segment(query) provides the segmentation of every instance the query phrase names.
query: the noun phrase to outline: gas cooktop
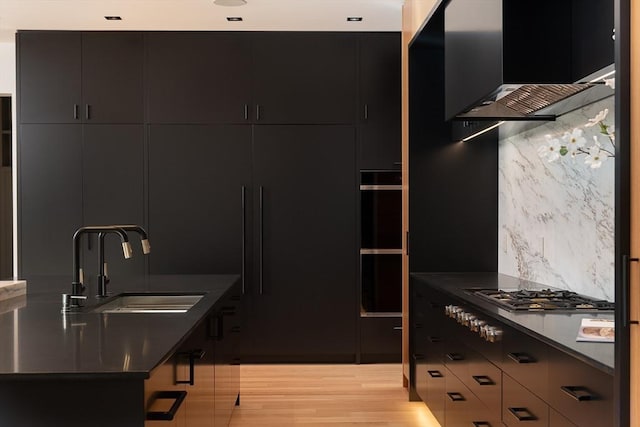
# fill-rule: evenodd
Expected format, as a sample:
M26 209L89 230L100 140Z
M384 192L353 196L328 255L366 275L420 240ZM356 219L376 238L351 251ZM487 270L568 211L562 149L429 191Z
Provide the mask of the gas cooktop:
M468 291L475 295L510 311L597 311L613 311L615 307L615 303L604 300L600 300L585 296L571 291L547 289L535 290L507 290L485 289L468 289Z

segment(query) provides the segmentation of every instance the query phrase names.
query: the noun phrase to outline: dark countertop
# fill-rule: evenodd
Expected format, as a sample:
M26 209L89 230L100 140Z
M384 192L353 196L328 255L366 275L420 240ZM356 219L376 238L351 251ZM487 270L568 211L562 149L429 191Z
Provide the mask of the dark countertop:
M94 377L102 375L148 378L150 372L172 354L186 336L200 323L219 301L240 279L238 275L167 275L135 279L115 278L109 286L111 296L123 292L202 292L206 295L186 313L152 314L127 314L121 313L103 314L90 312L106 300L97 300L89 295L96 290L89 285L86 294L90 296L82 310L76 313L61 314L61 293L71 293L70 277L31 278L27 280L27 295L2 302L0 306L0 378L32 379L43 376L51 378L57 375L68 377Z
M478 311L493 317L560 350L572 355L612 375L614 371L614 344L598 342L577 342L576 339L581 320L585 318L591 318L614 319L614 312L553 313L528 311L524 312L509 312L464 290L471 288L496 289L538 289L550 287L540 284L497 273L411 273L411 277L418 283L423 283L455 298L463 302L470 307L475 307Z

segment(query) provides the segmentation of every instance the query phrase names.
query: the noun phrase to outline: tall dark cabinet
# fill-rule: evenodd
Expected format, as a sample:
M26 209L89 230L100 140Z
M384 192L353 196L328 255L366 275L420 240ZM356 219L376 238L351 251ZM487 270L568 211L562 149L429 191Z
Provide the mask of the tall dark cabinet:
M135 258L123 261L117 238L107 236L107 259L112 282L122 275L163 274L241 274L243 298L242 339L229 353L240 351L247 361L356 361L359 350L358 294L359 256L359 168L393 168L400 145L399 112L399 37L398 33L310 32L91 32L21 31L17 35L19 106L19 275L56 274L71 275L71 238L76 227L106 223L134 223L148 228L152 249L150 256L142 257L137 235L131 235ZM96 238L83 241L84 268L91 277L97 268ZM376 331L367 335L376 340Z
M256 126L254 132L254 279L246 294L248 317L245 330L246 354L265 361L285 360L296 361L304 357L319 360L353 360L356 349L356 267L357 263L356 232L356 174L353 168L356 151L354 126L289 126Z

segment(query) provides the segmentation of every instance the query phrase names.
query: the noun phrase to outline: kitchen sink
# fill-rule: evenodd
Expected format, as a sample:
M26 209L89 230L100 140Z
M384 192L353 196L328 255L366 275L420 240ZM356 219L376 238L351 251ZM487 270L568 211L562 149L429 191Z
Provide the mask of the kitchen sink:
M102 313L155 313L159 314L168 313L185 313L195 305L205 294L144 294L124 293L116 296L110 301L94 309L93 312Z

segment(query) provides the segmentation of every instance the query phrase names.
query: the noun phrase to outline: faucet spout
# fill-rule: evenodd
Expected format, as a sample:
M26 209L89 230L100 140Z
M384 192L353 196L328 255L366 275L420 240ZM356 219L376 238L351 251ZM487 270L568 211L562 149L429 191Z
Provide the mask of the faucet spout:
M131 256L131 249L128 237L126 232L123 228L111 226L86 226L78 229L73 236L73 272L72 291L71 295L82 295L85 289L84 285L81 278L80 253L81 252L80 244L82 235L86 234L105 233L113 233L118 234L122 242L124 257L129 259Z

